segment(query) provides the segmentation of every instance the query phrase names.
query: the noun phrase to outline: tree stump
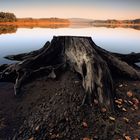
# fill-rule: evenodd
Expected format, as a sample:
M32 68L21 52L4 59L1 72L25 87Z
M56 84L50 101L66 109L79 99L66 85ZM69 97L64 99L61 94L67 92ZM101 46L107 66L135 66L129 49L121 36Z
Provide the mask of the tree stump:
M82 85L85 91L85 97L82 104L92 105L94 99L98 100L100 106L112 111L114 110L114 95L115 97L114 90L113 81L114 75L121 76L138 80L140 80L140 72L138 68L131 67L136 63L140 61L140 53L131 54L125 55L110 52L103 49L98 46L92 41L91 37L62 36L53 37L52 41L45 44L43 48L33 52L16 55L10 55L5 57L8 59L21 61L14 64L6 65L0 65L0 81L9 81L15 83L14 89L15 91L15 95L19 95L22 85L32 78L36 78L38 76L46 75L52 78L56 78L62 70L70 69L74 71L80 75L82 79Z

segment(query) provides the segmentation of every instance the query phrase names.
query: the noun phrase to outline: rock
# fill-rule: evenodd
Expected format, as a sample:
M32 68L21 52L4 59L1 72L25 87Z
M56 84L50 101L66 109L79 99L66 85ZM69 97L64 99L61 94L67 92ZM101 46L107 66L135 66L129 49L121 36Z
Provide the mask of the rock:
M48 75L48 79L49 78L55 79L56 77L56 73L55 75L54 70L52 70L52 72Z

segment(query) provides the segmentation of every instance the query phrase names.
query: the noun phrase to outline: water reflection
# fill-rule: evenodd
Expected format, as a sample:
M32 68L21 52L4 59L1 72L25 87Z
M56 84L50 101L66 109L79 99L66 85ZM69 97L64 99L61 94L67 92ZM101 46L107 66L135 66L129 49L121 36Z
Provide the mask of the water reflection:
M140 26L138 25L125 25L121 24L123 25L119 24L121 25L113 24L95 24L87 22L88 23L84 23L80 24L82 23L72 24L67 23L65 24L60 24L62 23L58 24L54 23L55 24L43 24L45 23L41 24L42 23L38 24L33 23L35 24L24 23L26 24L12 25L13 24L9 25L4 25L0 24L0 35L3 34L11 33L15 33L16 32L18 28L27 28L31 29L36 28L49 28L53 29L64 28L86 28L99 27L114 28L131 28L129 29L133 28L132 29L140 30Z
M68 28L64 27L62 28L35 28L31 29L27 28L18 28L15 33L11 34L1 34L0 37L0 64L6 63L10 63L12 62L3 58L3 57L10 54L16 54L20 53L27 52L41 48L46 42L51 40L53 36L65 35L80 36L90 36L92 37L94 42L101 47L114 52L126 53L135 52L140 52L140 31L128 28L112 28L100 27L76 28Z
M109 24L91 24L91 26L97 27L101 27L114 28L132 28L133 29L140 30L140 25L125 25L121 24L123 25L119 24L121 25Z
M6 26L8 25L0 25L0 34L14 33L17 31L17 27L12 25L8 26L10 25Z

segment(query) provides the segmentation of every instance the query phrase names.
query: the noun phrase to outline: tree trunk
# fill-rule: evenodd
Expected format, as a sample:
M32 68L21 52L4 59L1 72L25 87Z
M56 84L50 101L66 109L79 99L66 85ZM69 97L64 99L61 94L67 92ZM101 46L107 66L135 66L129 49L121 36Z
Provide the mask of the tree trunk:
M100 106L105 107L112 112L114 109L114 94L113 79L112 81L113 75L117 75L135 79L140 80L140 71L135 69L131 65L140 60L140 55L138 54L122 55L109 52L99 47L94 43L90 37L86 37L64 36L59 36L52 39L51 43L47 42L44 47L38 50L33 52L16 55L11 55L6 57L7 59L22 61L15 64L8 65L4 65L0 66L0 74L1 76L0 81L15 81L15 87L14 87L16 95L20 93L21 86L28 80L32 77L36 77L42 75L47 75L52 78L56 78L60 71L68 68L73 70L81 75L82 79L82 84L85 91L85 97L82 104L86 103L92 105L94 99L98 100ZM131 61L129 62L129 58Z

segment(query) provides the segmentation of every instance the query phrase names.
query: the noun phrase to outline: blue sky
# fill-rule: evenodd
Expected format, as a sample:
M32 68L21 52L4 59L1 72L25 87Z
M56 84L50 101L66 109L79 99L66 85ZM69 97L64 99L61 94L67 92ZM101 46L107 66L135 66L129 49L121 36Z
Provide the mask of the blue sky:
M76 17L79 18L83 18L102 19L125 19L140 18L140 0L0 0L0 11L14 12L17 17L32 17L36 18L45 17L51 17L70 18Z

